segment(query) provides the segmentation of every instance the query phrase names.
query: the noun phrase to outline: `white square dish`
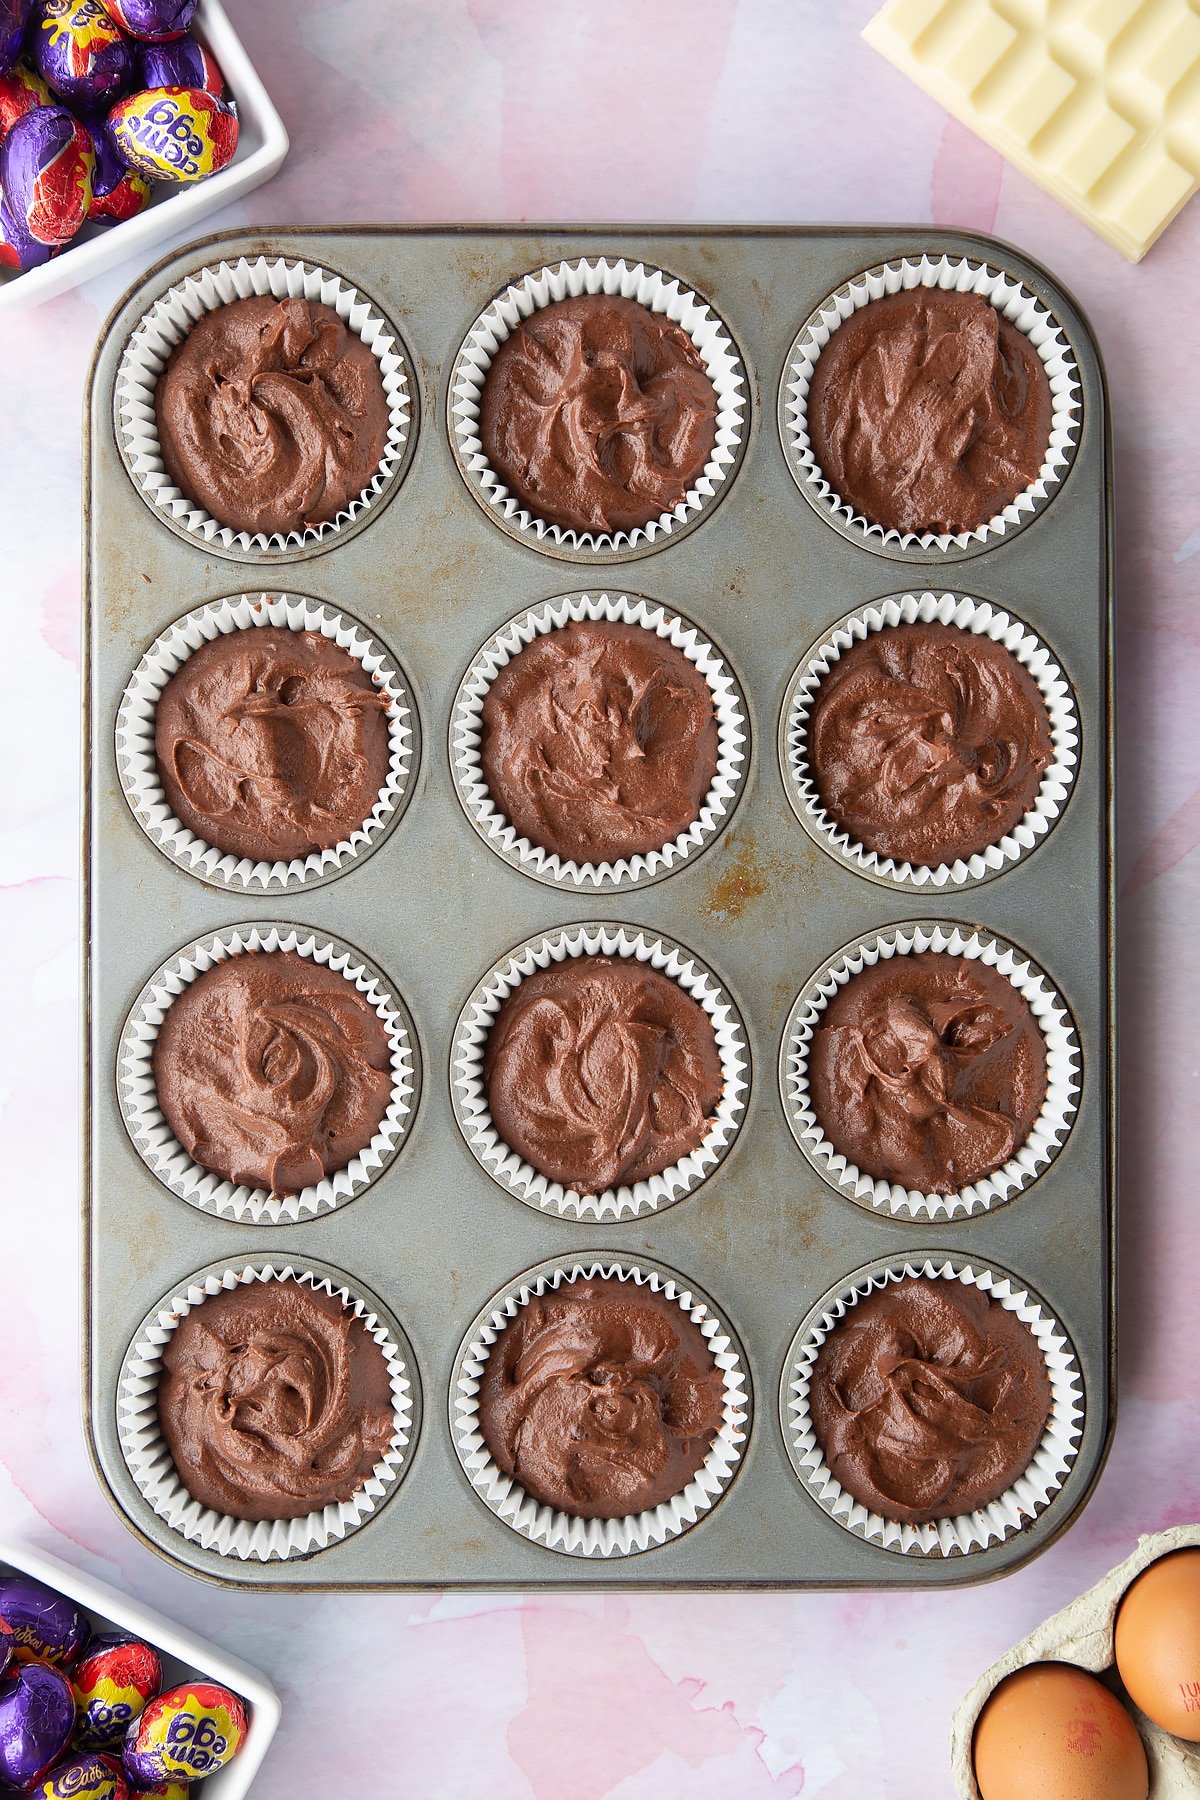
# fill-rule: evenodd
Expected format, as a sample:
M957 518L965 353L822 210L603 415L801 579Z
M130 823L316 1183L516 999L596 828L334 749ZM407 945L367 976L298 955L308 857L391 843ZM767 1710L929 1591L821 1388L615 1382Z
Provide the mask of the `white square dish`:
M150 205L136 217L111 227L85 226L81 236L52 260L33 270L0 272L0 310L40 302L85 282L127 259L138 258L266 181L280 168L290 146L287 131L219 0L201 0L193 28L197 36L212 53L225 77L227 93L236 101L240 125L239 144L233 160L220 173L188 186L157 185Z
M155 1647L162 1656L164 1687L197 1678L214 1681L231 1689L249 1704L250 1713L245 1741L235 1759L203 1781L204 1800L240 1800L247 1794L278 1726L281 1713L280 1699L266 1679L239 1660L119 1591L54 1557L5 1541L0 1541L0 1572L15 1571L30 1576L74 1600L86 1610L95 1629L125 1629Z

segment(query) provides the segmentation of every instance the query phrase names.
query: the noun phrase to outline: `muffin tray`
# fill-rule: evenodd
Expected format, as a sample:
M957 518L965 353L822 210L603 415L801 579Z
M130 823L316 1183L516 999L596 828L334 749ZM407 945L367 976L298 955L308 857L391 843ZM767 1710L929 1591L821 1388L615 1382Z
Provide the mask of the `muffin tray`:
M84 1364L88 1432L98 1477L129 1527L166 1558L210 1580L244 1587L340 1590L472 1587L795 1588L963 1585L1022 1565L1076 1518L1103 1466L1115 1396L1110 457L1104 374L1089 328L1067 293L1020 253L980 236L915 228L598 229L300 229L207 238L161 261L118 306L95 352L86 411L86 1009ZM617 1256L708 1297L740 1348L748 1398L742 1454L723 1493L692 1527L635 1555L570 1555L524 1536L484 1505L454 1450L458 1351L491 1301L524 1273L591 1254ZM357 951L408 1009L420 1094L398 1148L369 1183L313 1217L262 1211L254 1223L185 1201L139 1155L122 1114L121 1034L150 977L193 940L250 925L305 928ZM404 815L360 858L300 887L229 885L162 853L122 790L115 732L123 696L143 653L181 617L222 598L266 593L336 608L395 659L415 711ZM118 1412L127 1355L145 1320L196 1276L253 1264L328 1274L368 1301L411 1355L413 1440L401 1475L358 1528L310 1554L254 1561L191 1541L148 1505L123 1454ZM1011 1277L1043 1302L1073 1347L1083 1396L1075 1459L1048 1504L1011 1536L965 1553L869 1541L818 1505L786 1433L791 1346L818 1303L867 1269L925 1262ZM118 372L134 331L157 300L199 269L265 258L322 269L360 291L396 330L408 356L412 420L402 473L350 528L266 558L170 522L135 485L118 446ZM1051 311L1075 360L1081 403L1073 460L1022 526L958 548L871 543L803 492L789 455L786 366L796 336L829 296L864 271L924 256L987 263ZM750 744L744 776L719 829L671 868L631 887L546 881L491 846L454 787L452 718L463 679L482 646L525 610L583 592L657 602L698 626L739 689ZM1001 1205L932 1219L872 1206L799 1148L786 1112L786 1035L799 992L847 944L897 926L950 936L956 925L1011 944L1049 977L1077 1033L1077 1109L1061 1149ZM981 880L912 885L855 866L801 824L789 796L787 702L799 664L838 621L891 595L961 595L1006 611L1051 650L1075 701L1081 745L1069 799L1049 833ZM739 1128L705 1175L664 1208L620 1217L563 1217L522 1199L472 1155L453 1046L460 1013L498 962L531 937L584 926L658 936L692 954L740 1014L749 1078ZM745 371L740 435L718 488L693 524L605 557L499 524L494 504L453 455L456 361L474 323L500 292L530 272L583 258L646 264L701 296L725 324Z

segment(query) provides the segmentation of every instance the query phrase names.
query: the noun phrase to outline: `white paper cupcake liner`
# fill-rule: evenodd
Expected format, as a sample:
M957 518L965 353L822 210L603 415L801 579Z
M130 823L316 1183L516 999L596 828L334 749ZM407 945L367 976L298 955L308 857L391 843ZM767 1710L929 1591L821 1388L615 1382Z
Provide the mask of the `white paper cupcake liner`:
M183 869L209 884L252 893L270 893L323 884L376 850L402 814L410 796L419 755L419 726L408 683L391 652L353 617L306 596L259 593L223 598L191 611L168 628L148 647L131 676L116 718L116 754L121 785L133 815L152 842ZM325 850L289 860L259 861L222 852L188 829L173 813L161 783L155 752L155 717L158 700L171 677L201 645L234 632L268 626L321 634L357 660L388 699L389 763L386 778L370 814L346 839Z
M357 1531L395 1491L407 1467L420 1427L420 1392L412 1350L398 1325L374 1297L356 1291L358 1284L334 1268L281 1261L228 1266L215 1264L188 1278L147 1316L128 1348L119 1376L117 1414L120 1447L133 1480L151 1508L171 1529L199 1548L244 1561L266 1562L307 1557ZM182 1318L210 1297L254 1281L294 1281L339 1298L361 1320L387 1360L392 1396L395 1432L386 1452L353 1498L293 1519L253 1522L221 1514L195 1500L182 1483L158 1424L157 1397L165 1349Z
M806 499L843 534L882 554L921 558L933 550L950 556L973 553L1016 532L1042 510L1065 477L1078 444L1082 414L1082 389L1075 357L1054 314L1016 278L968 258L925 256L884 264L863 272L831 294L805 323L786 357L779 402L780 435L791 472ZM807 401L815 363L835 330L858 309L879 298L918 286L981 294L1030 339L1045 367L1052 399L1051 429L1046 455L1037 479L1001 511L973 531L951 534L902 532L870 522L837 494L818 465L808 432Z
M1083 1382L1074 1350L1064 1330L1042 1301L1005 1271L942 1252L920 1252L870 1265L824 1296L801 1325L785 1361L780 1396L781 1423L789 1457L803 1486L835 1521L862 1540L900 1554L943 1557L974 1553L1008 1540L1044 1511L1062 1486L1078 1451L1084 1420ZM1044 1357L1051 1390L1051 1409L1043 1436L1028 1468L999 1499L976 1511L918 1525L890 1521L853 1498L835 1478L825 1460L812 1423L809 1400L812 1375L821 1346L854 1305L871 1292L909 1276L956 1280L975 1287L1016 1315L1029 1327Z
M564 595L522 612L500 629L477 654L459 686L452 715L450 737L452 775L461 804L484 842L507 862L541 882L577 889L609 890L648 885L692 860L727 824L740 795L748 765L749 733L744 697L723 656L689 619L647 598L599 592ZM581 862L558 857L520 835L494 804L481 764L482 716L485 697L496 675L533 640L569 623L602 620L640 626L674 645L703 675L710 690L718 728L718 763L710 788L695 822L660 849L615 861Z
M449 437L458 466L471 492L502 529L546 553L574 560L622 560L692 527L721 497L734 473L743 448L748 410L748 385L742 361L729 330L705 300L664 271L642 263L596 258L544 267L511 284L477 318L458 353L449 385ZM706 469L678 507L631 531L578 533L534 516L505 486L484 453L479 430L481 399L487 373L501 344L531 313L556 301L586 294L620 295L661 313L688 333L701 356L717 396L716 442Z
M726 1156L742 1123L749 1089L750 1061L745 1031L737 1008L709 968L684 947L659 934L613 924L587 923L561 928L530 938L499 960L477 986L458 1017L451 1050L451 1090L455 1115L470 1151L493 1180L523 1202L545 1213L587 1221L620 1220L663 1210L696 1189ZM490 1029L505 999L528 975L570 958L598 954L640 961L677 981L705 1010L713 1026L723 1077L722 1093L709 1131L694 1151L660 1173L635 1183L587 1195L543 1175L505 1143L491 1118L483 1075L483 1058Z
M637 1554L677 1538L713 1507L735 1475L749 1432L752 1406L748 1376L740 1343L712 1301L685 1278L667 1269L602 1251L538 1264L492 1299L471 1326L456 1359L451 1388L451 1428L455 1451L471 1485L498 1519L530 1541L566 1555L600 1560ZM682 1492L655 1508L617 1519L581 1519L541 1503L501 1470L489 1453L478 1424L478 1395L487 1358L500 1333L530 1299L579 1279L618 1279L645 1286L677 1302L703 1333L724 1383L722 1424L703 1464Z
M172 1193L205 1212L243 1223L262 1225L293 1223L331 1212L353 1200L381 1174L399 1152L407 1136L419 1100L421 1073L416 1033L406 1007L381 971L353 948L318 930L284 923L255 922L228 927L188 944L158 969L137 998L122 1029L117 1062L118 1097L126 1129L148 1168ZM214 966L244 952L293 952L339 972L375 1007L389 1038L393 1087L388 1109L370 1143L343 1168L292 1195L273 1195L265 1188L237 1184L196 1164L174 1136L159 1105L152 1064L154 1045L170 1004L193 980Z
M780 718L779 749L787 796L800 822L819 845L868 878L893 886L944 888L979 884L1015 864L1036 847L1065 808L1078 766L1080 730L1074 699L1063 672L1046 647L1027 626L1003 610L963 594L923 592L892 595L842 619L803 658L788 688ZM919 622L953 626L1004 645L1037 682L1049 719L1054 758L1043 774L1033 805L1013 829L983 851L953 862L930 865L898 860L867 849L824 810L809 759L808 734L811 711L822 682L846 650L876 631Z
M117 375L114 401L117 444L127 469L142 496L162 521L178 534L212 552L244 561L282 561L327 548L330 540L360 527L398 487L415 443L414 409L417 386L400 335L376 303L333 272L303 262L262 257L212 265L180 280L150 308L128 340ZM389 433L379 470L359 497L333 521L285 534L250 533L222 525L172 483L161 456L154 405L156 384L173 350L205 313L240 299L268 296L304 299L331 307L371 350L378 363L389 410Z
M1059 1153L1077 1110L1080 1085L1080 1053L1076 1031L1066 1006L1043 971L1025 953L1001 938L966 925L923 920L869 934L844 947L811 978L793 1004L784 1032L780 1060L780 1085L788 1123L805 1157L827 1183L871 1211L904 1219L953 1220L990 1211L1029 1186ZM809 1083L808 1058L815 1025L836 991L866 966L894 956L929 951L980 961L1006 977L1027 1002L1045 1041L1047 1063L1045 1102L1026 1139L1012 1158L992 1173L959 1190L945 1195L922 1193L866 1174L833 1147L816 1117Z

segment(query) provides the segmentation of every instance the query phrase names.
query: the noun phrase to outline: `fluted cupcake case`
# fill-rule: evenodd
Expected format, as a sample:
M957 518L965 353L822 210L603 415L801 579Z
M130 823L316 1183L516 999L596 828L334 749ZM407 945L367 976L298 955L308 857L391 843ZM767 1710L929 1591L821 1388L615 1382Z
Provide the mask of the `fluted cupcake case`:
M1069 294L1028 259L978 236L924 230L295 230L219 237L172 254L129 293L103 335L92 372L86 441L88 1086L85 1181L87 1422L99 1474L121 1516L164 1557L215 1582L263 1589L952 1586L1018 1567L1075 1518L1100 1469L1113 1417L1113 1297L1108 428L1102 366ZM986 293L1034 340L1050 375L1056 415L1041 481L968 543L902 542L846 516L803 462L805 376L821 338L874 293L919 282ZM803 1365L822 1320L868 1280L913 1266L986 1287L1040 1335L1056 1397L1053 1432L992 1514L916 1534L844 1504L805 1435ZM701 1323L726 1381L724 1420L703 1471L666 1509L597 1527L533 1504L491 1465L474 1419L474 1391L497 1325L531 1292L586 1267L661 1286ZM223 1286L280 1276L327 1284L374 1320L398 1366L396 1454L336 1516L250 1528L206 1513L182 1493L156 1424L156 1371L174 1320ZM928 948L984 957L1026 993L1047 1041L1047 1106L1013 1163L959 1196L913 1195L839 1166L805 1107L804 1033L855 960ZM874 857L822 815L807 754L807 719L820 677L864 634L927 618L1004 644L1039 684L1055 753L1028 814L979 856L922 869ZM693 336L717 387L720 414L713 463L681 509L618 541L581 540L522 514L482 461L475 428L486 369L501 339L559 293L620 293L668 314ZM335 525L268 543L226 531L169 488L155 456L153 378L191 318L247 293L304 294L332 305L372 344L392 406L393 435L376 482ZM576 619L619 619L668 640L706 677L718 719L718 769L695 822L659 852L608 866L566 863L522 839L491 802L480 766L480 715L488 684L523 645ZM166 1128L153 1087L153 1039L173 998L213 960L285 948L333 965L379 1008L393 1045L393 1104L375 1141L345 1170L297 1196L235 1188L192 1162ZM205 639L266 624L320 632L355 656L387 697L391 760L375 808L343 845L289 865L223 856L172 817L153 763L154 706L169 676ZM591 1196L564 1191L506 1149L489 1117L480 1061L502 996L541 964L596 952L644 961L694 994L714 1022L724 1087L699 1149L653 1180Z

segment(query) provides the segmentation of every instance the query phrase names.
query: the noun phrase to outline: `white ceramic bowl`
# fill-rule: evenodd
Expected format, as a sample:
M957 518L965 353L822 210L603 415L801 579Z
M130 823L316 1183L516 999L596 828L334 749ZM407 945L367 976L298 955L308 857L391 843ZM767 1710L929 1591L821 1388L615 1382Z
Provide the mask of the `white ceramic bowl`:
M279 168L290 146L287 132L219 0L201 0L192 30L215 57L224 77L227 92L237 103L240 131L237 153L220 173L190 185L155 184L150 205L138 216L106 229L93 224L56 257L32 271L0 273L0 309L43 301L89 280L126 259L146 259L147 252L268 180Z
M157 1649L162 1657L164 1688L192 1679L209 1680L229 1688L250 1705L248 1728L241 1750L230 1763L203 1781L204 1800L244 1800L277 1728L282 1711L279 1697L265 1678L235 1658L131 1598L58 1559L11 1542L0 1540L0 1572L21 1572L76 1601L87 1613L95 1630L124 1629Z

